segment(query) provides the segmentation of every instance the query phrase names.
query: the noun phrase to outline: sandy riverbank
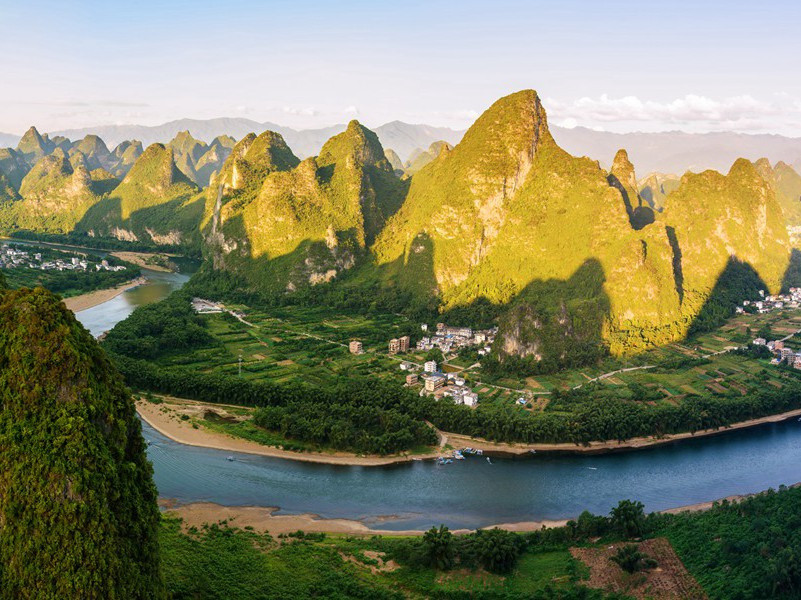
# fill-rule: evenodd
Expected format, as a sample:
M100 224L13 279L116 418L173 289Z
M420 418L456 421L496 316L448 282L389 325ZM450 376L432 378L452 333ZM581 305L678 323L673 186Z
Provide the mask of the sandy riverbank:
M136 409L141 418L161 434L179 443L228 451L317 463L330 464L372 466L379 466L425 458L436 458L440 453L433 453L422 455L383 456L363 456L342 452L292 452L202 428L194 429L190 421L182 420L176 410L180 408L182 414L198 413L200 408L207 406L211 408L216 406L176 399L157 404L142 400L136 401Z
M77 312L88 309L112 299L129 289L146 283L148 281L143 277L139 277L135 279L115 287L91 292L77 296L64 299L63 301L67 308L73 312Z
M175 506L168 500L161 500L160 504L165 510L165 514L182 518L187 526L199 527L206 523L215 523L225 520L231 525L239 528L250 527L259 532L268 531L272 534L290 533L295 531L333 533L353 535L396 535L410 536L423 534L423 530L403 530L397 531L371 528L363 522L346 519L325 519L313 514L285 515L275 514L278 508L247 506L233 507L204 502ZM511 531L523 532L539 530L543 527L559 527L566 524L567 520L502 524L496 526ZM469 529L459 529L453 533L470 533Z
M232 526L241 528L250 527L257 531L278 534L297 531L329 533L353 535L396 535L409 536L422 535L424 530L401 530L397 531L372 528L362 521L346 519L325 519L313 514L283 515L274 514L280 509L273 507L239 506L227 506L206 502L201 502L179 505L167 499L160 499L159 503L165 514L182 518L187 527L226 521ZM503 523L487 526L482 529L498 528L514 532L529 532L547 528L561 527L566 525L568 520L556 520L528 521L513 523ZM675 514L708 510L715 504L725 501L737 503L765 492L759 492L754 494L734 495L712 501L657 511L663 514ZM471 533L469 529L452 530L456 534ZM800 487L800 483L789 487Z
M158 264L149 263L148 260L156 256L170 256L159 253L138 252L128 251L115 251L110 253L110 255L135 265L155 271L166 272L172 272L172 269Z
M363 456L342 452L318 453L310 452L302 453L283 450L201 428L195 430L189 422L181 420L175 412L175 408L196 407L207 407L213 409L216 405L176 399L163 404L155 404L139 400L136 405L139 415L159 432L175 441L189 445L213 448L226 451L230 451L318 463L370 466L382 466L414 460L431 459L450 452L436 450L426 454L385 456ZM671 435L658 438L633 438L624 442L592 442L583 447L572 443L546 444L518 444L498 443L447 432L440 432L442 446L448 445L452 448L472 447L497 456L523 457L535 452L554 453L597 454L622 451L629 451L724 433L770 423L774 423L801 417L801 409L738 423L726 428Z

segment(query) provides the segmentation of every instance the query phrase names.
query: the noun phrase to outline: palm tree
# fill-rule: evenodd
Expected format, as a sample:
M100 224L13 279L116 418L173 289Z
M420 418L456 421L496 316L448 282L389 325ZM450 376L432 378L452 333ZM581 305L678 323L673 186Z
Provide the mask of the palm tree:
M453 538L452 534L446 526L440 524L439 528L433 527L424 534L423 538L423 542L430 565L441 570L447 570L453 566L454 558Z

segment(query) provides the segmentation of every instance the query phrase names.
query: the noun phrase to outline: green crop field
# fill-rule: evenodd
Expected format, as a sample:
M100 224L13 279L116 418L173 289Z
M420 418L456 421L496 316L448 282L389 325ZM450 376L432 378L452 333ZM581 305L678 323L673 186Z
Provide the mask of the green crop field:
M395 378L401 384L405 373L398 368L402 360L409 360L415 362L422 360L422 355L409 354L393 357L387 356L387 341L404 333L409 321L402 317L387 315L370 318L348 315L331 315L322 310L296 307L278 309L270 312L251 311L245 307L232 307L245 311L247 324L239 321L227 314L209 314L201 316L208 331L220 343L217 347L195 349L172 354L161 359L163 366L185 366L204 372L219 371L230 374L239 374L241 357L241 377L253 380L268 380L278 383L298 381L323 386L342 376L368 375ZM358 355L350 354L347 345L353 338L363 342L365 353Z

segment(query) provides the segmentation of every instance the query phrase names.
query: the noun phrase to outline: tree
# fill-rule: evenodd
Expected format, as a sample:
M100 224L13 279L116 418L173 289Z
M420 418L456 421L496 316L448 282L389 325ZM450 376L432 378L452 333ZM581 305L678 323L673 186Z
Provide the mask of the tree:
M0 514L0 598L144 600L163 597L157 533L160 518L151 467L145 455L145 445L129 391L97 343L56 296L42 288L0 292Z
M440 570L445 570L449 569L453 566L454 558L454 547L452 534L446 526L440 524L439 528L433 527L424 534L423 539L423 544L429 565Z
M632 573L657 567L657 562L652 558L640 552L637 546L633 544L629 544L619 548L615 555L609 558L626 572Z
M425 355L425 361L432 361L430 360L436 361L440 365L444 360L444 356L442 352L439 348L436 347L429 350Z
M640 501L621 500L617 507L613 508L611 512L612 525L628 538L639 537L642 533L645 519L644 506Z
M774 557L770 559L767 570L769 579L773 594L777 595L784 594L795 597L801 589L801 562L795 548L791 547L785 547L778 551Z
M486 570L496 573L503 573L511 571L514 567L520 554L519 539L513 533L497 528L489 530L479 530L476 534L475 541L477 557Z

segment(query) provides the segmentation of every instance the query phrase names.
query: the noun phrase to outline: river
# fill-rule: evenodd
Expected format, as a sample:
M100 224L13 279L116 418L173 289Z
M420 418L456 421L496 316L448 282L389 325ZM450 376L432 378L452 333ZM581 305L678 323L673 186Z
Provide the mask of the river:
M604 515L622 498L639 499L650 510L659 510L713 500L730 495L750 493L801 481L801 422L795 420L633 452L594 456L558 456L538 455L523 459L493 459L491 464L482 456L439 466L428 460L385 467L335 466L248 455L187 446L173 442L143 423L144 436L150 443L148 454L154 466L154 477L161 496L183 502L205 501L228 505L276 506L285 514L314 513L326 518L354 518L380 529L414 529L444 523L453 528L472 528L500 523L570 518L585 510ZM95 336L129 315L137 306L160 300L189 280L187 274L145 272L150 283L128 291L107 302L77 314L78 318Z

